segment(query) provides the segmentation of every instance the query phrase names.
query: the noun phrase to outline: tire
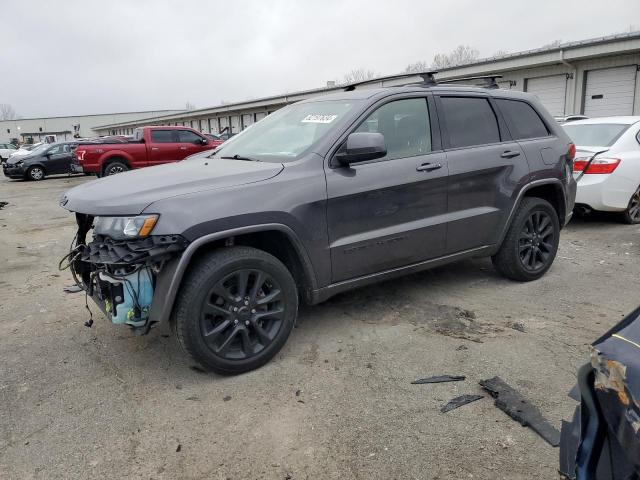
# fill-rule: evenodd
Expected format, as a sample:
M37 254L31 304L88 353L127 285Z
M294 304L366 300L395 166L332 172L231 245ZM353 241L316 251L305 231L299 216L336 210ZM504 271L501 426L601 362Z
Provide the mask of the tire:
M27 178L34 181L39 181L45 178L45 172L43 168L40 166L36 165L31 167L27 170Z
M560 227L557 212L550 203L543 199L535 197L525 197L519 206L505 238L497 254L492 257L493 264L502 275L510 279L518 281L531 281L542 277L551 266L556 255L559 242Z
M220 249L205 255L189 270L183 281L174 307L173 320L178 341L189 356L206 369L224 375L233 375L256 369L268 362L282 348L290 334L297 317L298 305L298 294L296 284L289 270L274 256L255 248L238 246Z
M129 167L124 162L118 161L112 161L105 166L103 176L108 176L124 172L129 170Z
M624 223L631 224L640 224L640 185L630 199L629 204L627 208L622 214L622 219Z

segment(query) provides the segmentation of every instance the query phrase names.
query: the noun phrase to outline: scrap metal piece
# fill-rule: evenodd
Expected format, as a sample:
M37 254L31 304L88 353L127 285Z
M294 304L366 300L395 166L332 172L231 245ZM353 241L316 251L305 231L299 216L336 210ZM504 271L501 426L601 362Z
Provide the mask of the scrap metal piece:
M75 284L75 285L68 286L63 288L63 291L66 293L77 293L83 291L82 287L78 286L80 285Z
M410 383L413 384L420 384L437 383L452 382L459 381L463 381L467 378L465 376L445 375L441 375L439 376L434 376L426 378L420 379L415 380Z
M523 426L529 427L533 430L552 446L557 447L560 441L560 432L547 421L538 409L527 400L519 393L497 376L490 379L479 381L480 385L495 399L494 404L512 418L517 421Z
M455 398L449 401L448 403L441 407L441 413L446 413L450 411L458 408L462 406L484 398L484 395L471 395L467 394Z

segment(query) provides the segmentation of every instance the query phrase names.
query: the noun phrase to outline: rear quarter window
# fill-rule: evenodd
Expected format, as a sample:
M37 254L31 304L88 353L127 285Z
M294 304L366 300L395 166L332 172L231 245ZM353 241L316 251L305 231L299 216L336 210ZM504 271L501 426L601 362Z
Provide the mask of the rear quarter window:
M488 99L476 97L441 97L441 104L443 108L443 113L449 140L449 146L453 148L466 147L496 143L500 142L500 134L497 119Z
M516 140L520 140L544 137L549 135L548 129L538 114L532 106L525 102L515 100L497 99L495 101L506 120L512 135Z

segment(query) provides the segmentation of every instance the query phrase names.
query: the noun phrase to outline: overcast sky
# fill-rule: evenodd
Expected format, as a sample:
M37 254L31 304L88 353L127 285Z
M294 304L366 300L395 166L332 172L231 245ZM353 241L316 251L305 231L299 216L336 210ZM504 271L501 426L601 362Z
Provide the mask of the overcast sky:
M10 103L21 117L48 116L181 108L189 101L201 109L225 101L236 101L324 86L327 80L339 79L352 68L363 67L384 75L400 72L409 64L420 60L431 61L436 53L445 53L462 44L476 47L484 58L500 50L514 52L539 47L558 39L571 42L640 28L640 0L585 1L581 0L513 0L432 2L423 0L344 0L211 1L205 0L142 1L108 0L51 1L1 0L2 23L0 41L0 103Z

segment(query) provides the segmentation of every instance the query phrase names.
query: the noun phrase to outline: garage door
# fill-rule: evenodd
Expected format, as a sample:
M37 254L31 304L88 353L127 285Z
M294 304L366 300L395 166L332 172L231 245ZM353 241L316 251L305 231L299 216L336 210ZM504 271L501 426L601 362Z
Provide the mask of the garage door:
M562 75L557 75L533 78L527 79L526 86L526 91L537 95L540 100L553 116L563 116L565 109L565 103L566 87L567 81L566 77L563 73Z
M590 117L596 117L626 115L632 115L637 71L637 67L634 65L622 67L595 70L587 72L584 105L584 114Z
M248 127L249 126L254 123L254 115L252 114L243 114L242 117L242 127L243 129Z
M258 112L260 113L256 113L256 121L258 121L266 117L267 115L267 113L265 112Z

